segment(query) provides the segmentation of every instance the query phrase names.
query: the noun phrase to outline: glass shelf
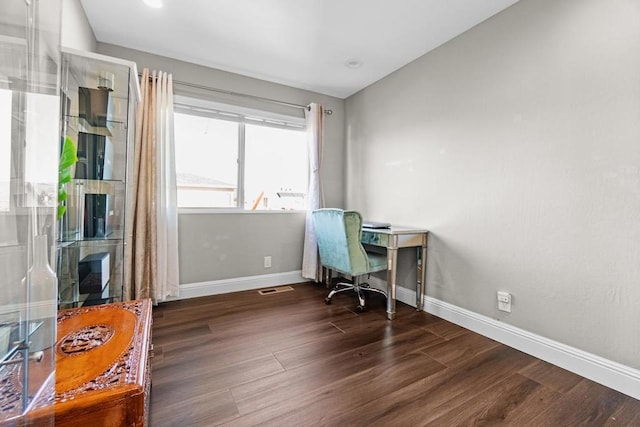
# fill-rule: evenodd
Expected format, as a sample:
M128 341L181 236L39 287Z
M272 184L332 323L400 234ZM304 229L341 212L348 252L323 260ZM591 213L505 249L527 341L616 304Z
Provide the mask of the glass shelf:
M85 192L100 194L115 194L123 190L125 183L123 180L115 179L104 179L100 180L96 179L86 179L72 179L71 184L78 186L84 186Z
M89 123L85 118L77 116L67 115L64 118L69 128L75 132L81 132L94 134L109 137L123 133L127 130L127 126L126 122L106 119L106 126L95 126Z
M100 305L114 302L118 302L122 299L121 295L93 296L90 294L80 294L77 298L61 299L59 302L60 309L75 308L82 306Z
M20 333L21 321L16 321L4 322L0 323L0 351L2 355L0 359L0 364L12 358L18 350L20 343L19 339Z
M123 240L123 236L118 235L114 236L111 235L106 237L91 237L73 238L69 236L60 236L59 242L62 244L77 243L83 242L87 243L87 242L91 243L112 242L118 243Z
M6 366L6 362L10 360L21 350L28 348L25 341L21 341L19 337L23 335L20 331L25 327L28 332L28 337L31 337L38 333L42 332L43 321L35 320L37 321L30 321L28 326L22 321L17 321L6 323L0 323L0 337L3 337L0 341L0 350L3 354L3 356L0 360L0 370ZM53 342L53 337L51 341Z

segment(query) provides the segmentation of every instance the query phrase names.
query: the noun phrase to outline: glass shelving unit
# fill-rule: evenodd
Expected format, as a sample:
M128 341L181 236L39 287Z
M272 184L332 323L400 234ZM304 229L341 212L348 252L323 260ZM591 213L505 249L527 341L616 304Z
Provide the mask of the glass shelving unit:
M68 308L122 301L124 281L127 273L123 262L126 231L126 206L132 154L135 110L140 94L136 63L92 53L63 49L62 58L62 136L71 138L78 147L78 161L74 167L72 181L65 186L68 195L66 212L61 222L58 243L59 308Z
M61 0L5 0L0 3L0 425L32 425L29 416L34 408L39 408L37 425L54 425L52 404L55 385L54 346L56 329L57 280L53 269L55 253L60 111L59 85Z

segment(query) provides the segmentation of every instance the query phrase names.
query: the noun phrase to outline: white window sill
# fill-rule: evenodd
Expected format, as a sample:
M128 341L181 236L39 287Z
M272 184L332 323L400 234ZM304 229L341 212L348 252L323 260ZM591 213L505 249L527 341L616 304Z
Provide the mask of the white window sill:
M220 208L178 208L178 214L181 215L215 214L248 214L252 215L259 214L302 214L307 212L304 210L247 210L231 208L226 209Z

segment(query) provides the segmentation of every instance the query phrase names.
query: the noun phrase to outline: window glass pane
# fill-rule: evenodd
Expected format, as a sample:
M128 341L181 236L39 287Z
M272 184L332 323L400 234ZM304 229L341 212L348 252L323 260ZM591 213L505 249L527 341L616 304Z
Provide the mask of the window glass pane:
M308 165L306 135L304 131L283 129L257 125L245 124L245 209L269 210L292 209L304 209L308 183Z
M175 120L177 192L178 207L214 207L225 208L237 206L238 149L238 123L176 112L174 116Z

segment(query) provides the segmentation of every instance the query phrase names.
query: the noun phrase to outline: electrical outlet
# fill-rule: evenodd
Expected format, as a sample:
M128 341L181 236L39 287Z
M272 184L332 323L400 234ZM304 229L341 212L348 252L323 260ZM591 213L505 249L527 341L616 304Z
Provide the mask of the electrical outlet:
M272 257L270 256L265 256L264 259L264 268L271 268L272 266Z
M498 291L497 294L498 306L498 310L511 313L511 300L512 300L511 296L508 292Z

